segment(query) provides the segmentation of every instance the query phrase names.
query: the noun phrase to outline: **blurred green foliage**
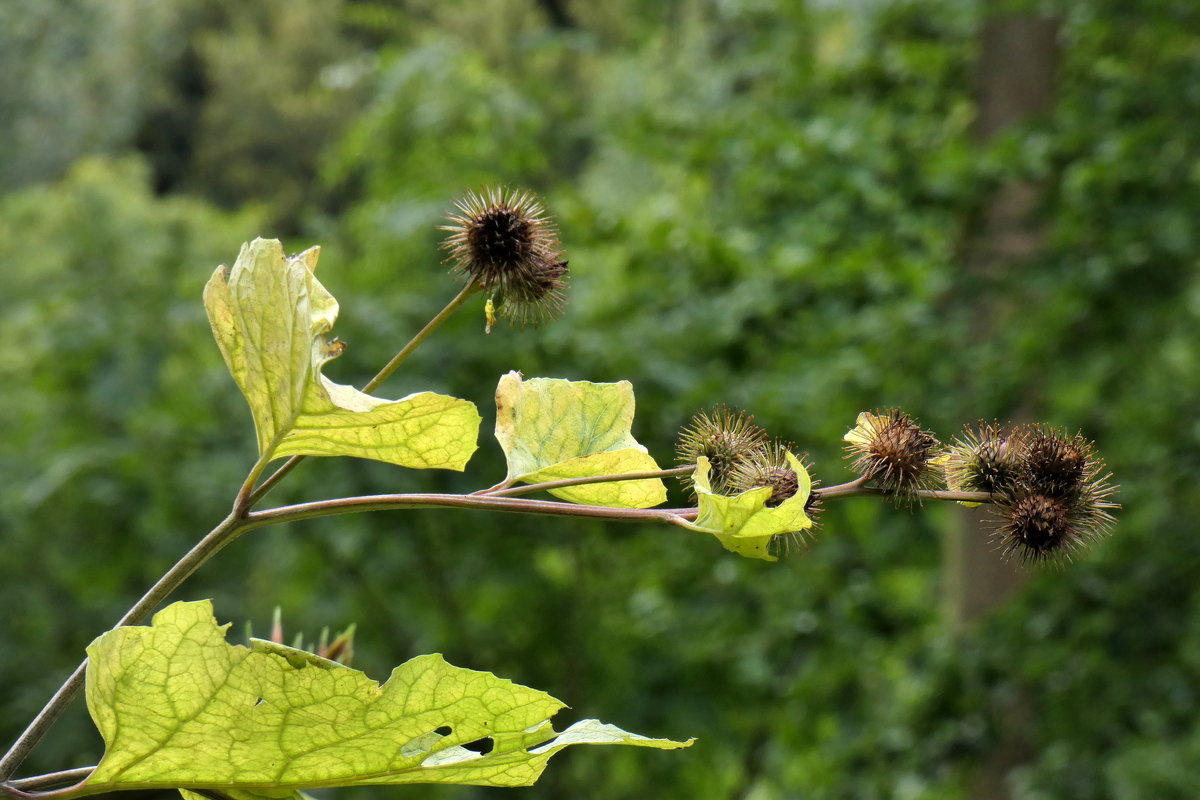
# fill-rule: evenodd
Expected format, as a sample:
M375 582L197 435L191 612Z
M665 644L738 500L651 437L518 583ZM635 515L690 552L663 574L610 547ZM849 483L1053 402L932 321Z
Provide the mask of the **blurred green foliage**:
M480 307L462 312L384 389L390 396L428 388L476 400L490 429L489 396L502 372L634 382L639 410L633 433L666 463L676 430L699 406L733 403L813 455L819 479L844 480L837 441L861 409L899 404L945 435L975 418L1032 416L1094 437L1121 485L1119 525L1112 540L1066 568L1041 570L1016 598L961 635L949 634L941 607L943 532L956 508L900 513L860 499L829 506L812 550L780 565L744 561L678 531L429 511L322 521L250 534L186 584L179 599L215 597L219 617L265 624L278 603L292 631L359 621L358 664L376 678L404 658L427 651L534 686L632 730L700 741L684 754L582 753L561 757L531 794L539 797L962 798L980 764L1017 743L1008 789L1018 798L1191 798L1200 793L1200 628L1188 616L1198 606L1200 438L1192 407L1200 385L1200 129L1200 10L1189 0L1092 0L1039 7L1061 17L1062 62L1054 113L981 147L969 139L976 104L970 79L984 9L973 3L621 2L334 2L251 5L179 0L96 20L56 2L0 10L0 57L16 80L0 88L0 273L1 440L0 729L14 737L94 637L224 511L254 455L251 422L209 339L198 292L215 264L232 260L242 239L287 232L287 250L322 244L321 279L343 304L338 331L351 347L328 371L339 382L361 382L454 293L437 251L439 221L458 192L501 181L538 190L560 223L574 278L568 315L548 328L484 334ZM367 462L308 462L269 501L408 489L469 491L500 479L504 463L493 443L464 475L411 473ZM1044 244L1032 258L983 273L964 267L964 249L992 192L1017 180L1040 187ZM68 723L28 763L32 771L94 763L98 738ZM440 788L421 797L475 797L483 790Z

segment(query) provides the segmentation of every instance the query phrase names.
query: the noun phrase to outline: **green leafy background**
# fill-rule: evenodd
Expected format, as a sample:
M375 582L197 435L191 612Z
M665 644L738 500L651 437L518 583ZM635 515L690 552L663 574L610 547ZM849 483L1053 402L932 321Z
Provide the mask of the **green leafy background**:
M337 332L351 347L325 370L335 382L358 386L453 295L434 230L456 194L499 180L539 191L558 218L574 278L566 317L550 327L483 334L482 299L465 309L383 389L388 398L429 390L474 401L490 431L494 382L505 372L635 384L638 440L666 467L675 430L700 406L730 402L809 453L824 484L844 481L839 442L860 410L901 404L943 435L976 418L1037 418L1093 436L1122 484L1117 535L1066 569L1040 571L994 613L966 628L950 624L949 531L962 509L937 507L910 514L868 501L829 503L808 553L776 564L738 558L686 531L455 512L360 516L259 531L235 543L181 592L265 633L277 603L291 632L360 622L356 666L375 676L422 652L534 686L632 731L699 742L688 751L592 750L559 756L529 797L912 798L1018 797L1191 798L1200 795L1200 543L1200 429L1194 422L1200 379L1199 129L1200 13L1190 0L1090 0L1036 4L1060 19L1058 88L1050 113L981 147L971 141L980 2L448 2L137 0L123 4L53 0L0 5L0 382L0 733L11 740L104 628L227 507L257 450L244 403L213 346L199 297L208 275L254 236L282 238L288 253L321 244L321 279L343 306ZM312 459L271 496L273 502L398 489L471 491L503 478L503 452L485 436L466 474L410 471L359 460ZM995 189L1016 180L1040 186L1041 244L1030 256L986 273L966 268L965 245ZM31 772L95 763L101 743L78 706L26 765ZM388 793L465 799L493 790L420 786Z

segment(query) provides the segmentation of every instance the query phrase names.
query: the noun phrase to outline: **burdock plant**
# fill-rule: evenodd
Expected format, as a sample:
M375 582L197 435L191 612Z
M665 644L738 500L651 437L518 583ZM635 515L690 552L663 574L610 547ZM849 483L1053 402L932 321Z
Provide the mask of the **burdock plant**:
M994 504L1005 550L1038 559L1076 550L1110 527L1112 486L1090 442L1045 428L1002 429L989 424L959 438L943 459L939 441L903 411L863 412L845 439L857 478L817 489L803 456L753 423L749 415L721 406L697 414L680 432L676 467L664 470L632 434L635 405L632 385L503 375L495 386L496 440L507 460L506 475L468 494L409 493L340 497L263 508L270 491L308 457L364 457L406 469L465 470L476 448L481 418L474 402L425 391L388 401L374 393L447 318L477 293L487 294L488 308L519 325L553 319L562 308L568 270L553 222L533 194L496 188L466 195L450 218L444 250L463 287L361 390L334 382L322 373L344 348L331 335L340 307L316 277L318 248L287 257L279 241L258 239L243 246L232 267L218 266L202 292L215 341L249 408L259 451L227 515L87 649L88 656L0 760L0 793L16 800L63 800L108 791L177 787L187 800L298 800L302 790L347 786L447 783L508 786L531 785L559 749L582 743L677 749L691 742L636 735L589 718L556 732L550 720L564 704L550 696L486 673L453 667L437 655L420 656L397 667L383 685L346 666L349 635L319 642L316 653L282 645L282 631L244 647L229 644L208 600L161 605L188 577L237 537L280 523L367 512L472 509L520 514L659 523L746 557L775 561L791 542L811 532L820 502L852 496L883 496L903 505L939 500ZM98 765L17 779L16 770L81 688L107 748ZM665 477L684 478L690 502L669 508Z

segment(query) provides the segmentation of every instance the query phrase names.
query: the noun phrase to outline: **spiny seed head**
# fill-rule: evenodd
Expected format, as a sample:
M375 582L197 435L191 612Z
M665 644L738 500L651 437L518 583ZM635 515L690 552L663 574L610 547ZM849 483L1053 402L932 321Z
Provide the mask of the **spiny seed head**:
M1015 494L1001 495L992 510L998 517L996 529L1002 548L1007 555L1015 555L1023 561L1042 560L1059 557L1069 558L1072 554L1105 535L1115 520L1108 510L1119 507L1108 500L1113 487L1106 486L1097 490L1089 487L1074 501L1019 489Z
M1111 527L1115 522L1115 518L1111 512L1121 507L1111 500L1117 487L1110 483L1111 474L1105 474L1086 483L1080 493L1071 504L1072 512L1077 523L1085 532L1085 538L1091 540L1108 533Z
M472 191L455 203L457 212L446 217L451 224L440 228L451 233L442 243L454 271L491 293L501 316L522 325L552 318L562 310L568 263L563 259L554 224L534 195L497 186L478 193Z
M1053 497L1071 500L1080 494L1086 485L1093 480L1103 467L1096 455L1092 444L1079 434L1069 437L1061 432L1046 428L1034 428L1029 435L1026 449L1021 465L1021 481L1029 490Z
M772 492L766 503L766 507L777 507L795 494L799 487L799 479L788 460L787 455L792 449L791 444L778 440L773 440L766 444L750 458L734 466L730 475L729 485L732 492L739 493L755 488L770 487ZM806 453L799 458L807 469Z
M820 516L823 510L823 505L821 497L815 490L820 486L820 481L814 478L812 481L813 490L806 501L804 511L813 524L810 531L815 531L822 526Z
M1044 560L1055 554L1065 554L1078 545L1078 532L1072 520L1069 505L1063 500L1040 494L1022 493L1014 497L1007 498L997 505L997 509L1002 515L998 530L1002 539L1001 546L1006 554L1019 556L1022 561Z
M795 447L789 443L777 439L771 441L749 459L739 464L733 469L730 480L730 493L738 493L765 486L771 489L771 494L764 505L770 508L775 508L794 496L800 487L800 479L788 456ZM774 536L769 543L769 554L779 557L805 548L808 542L806 534L808 530L785 532ZM805 502L805 512L812 520L820 501L810 493ZM797 458L811 482L812 465L805 453Z
M768 507L777 507L786 500L794 497L799 488L799 478L786 457L795 447L783 441L775 440L767 449L765 457L754 459L762 465L755 471L743 471L743 475L757 474L755 485L772 487L772 493L767 501ZM798 460L809 478L809 497L804 499L804 513L812 524L807 530L794 530L773 536L769 543L767 552L779 558L792 553L803 553L812 541L811 533L821 526L816 517L821 514L821 498L811 492L820 482L812 478L812 463L808 453L800 453Z
M565 303L565 294L568 284L568 261L562 260L543 264L529 282L513 287L509 294L500 296L498 315L522 327L528 324L536 324L559 316Z
M737 470L754 459L766 448L766 433L752 422L753 417L741 412L734 412L722 405L708 411L698 412L680 433L676 450L680 464L695 464L700 456L706 457L710 463L709 482L713 493L724 495L739 492L731 482ZM690 475L687 480L690 487Z
M1027 437L1022 428L1003 428L995 423L981 422L974 428L966 427L949 448L941 463L948 487L956 491L976 491L999 492L1011 489L1017 481L1027 445Z
M915 500L917 491L932 486L936 481L929 466L939 454L941 445L932 433L924 430L910 417L898 408L880 413L863 412L859 414L856 427L845 435L847 458L852 459L852 467L864 478L875 482L876 486L893 497L898 504L909 505Z

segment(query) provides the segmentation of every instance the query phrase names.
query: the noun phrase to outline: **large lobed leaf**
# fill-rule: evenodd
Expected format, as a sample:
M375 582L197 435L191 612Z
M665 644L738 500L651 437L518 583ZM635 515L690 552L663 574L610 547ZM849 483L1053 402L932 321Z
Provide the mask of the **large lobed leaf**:
M204 289L204 300L216 341L230 370L248 402L255 424L260 455L269 459L294 455L344 455L375 459L408 467L462 470L476 448L480 418L472 402L427 392L413 394L394 402L377 399L348 386L338 385L319 373L324 363L339 353L341 347L325 342L338 314L338 303L314 276L319 247L285 258L279 241L258 239L243 246L233 267L219 266Z
M151 627L122 627L102 635L88 648L87 705L107 747L103 758L87 782L87 792L154 787L218 788L244 800L284 797L302 788L380 784L437 783L518 786L534 784L552 754L571 744L621 744L666 749L685 747L691 743L641 737L593 720L583 720L557 734L548 719L565 705L551 696L492 675L450 666L438 655L419 656L396 668L383 686L355 670L297 649L254 639L252 648L229 645L208 601L177 603L156 614ZM485 755L463 746L488 738L492 749Z
M519 372L510 372L502 377L496 391L497 417L495 434L507 458L509 480L529 483L632 472L657 471L660 467L631 434L635 400L630 382L604 383L541 378L523 380ZM666 501L666 486L658 478L590 484L551 490L551 494L576 503L635 508L650 508Z
M770 540L777 535L802 532L812 527L813 523L804 510L812 489L811 478L799 459L787 452L787 459L797 478L798 487L795 493L776 507L766 506L773 490L768 487L755 488L733 496L725 496L712 493L709 481L710 464L706 457L699 457L693 478L698 504L698 512L695 522L686 526L694 530L710 533L716 537L726 549L744 556L772 561L778 558L770 553Z

